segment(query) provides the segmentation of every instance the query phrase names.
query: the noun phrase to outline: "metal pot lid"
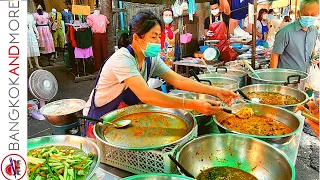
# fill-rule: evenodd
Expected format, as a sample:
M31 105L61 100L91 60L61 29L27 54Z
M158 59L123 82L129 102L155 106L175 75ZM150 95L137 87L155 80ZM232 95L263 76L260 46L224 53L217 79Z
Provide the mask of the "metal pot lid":
M30 75L29 80L29 89L32 95L36 97L38 99L46 101L49 101L57 94L58 90L58 84L56 79L53 74L48 71L44 70L36 70Z

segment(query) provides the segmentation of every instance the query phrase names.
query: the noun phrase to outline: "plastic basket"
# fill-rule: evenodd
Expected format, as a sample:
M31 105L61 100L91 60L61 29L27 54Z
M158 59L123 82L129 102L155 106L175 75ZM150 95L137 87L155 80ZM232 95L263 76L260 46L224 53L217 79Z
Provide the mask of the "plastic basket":
M197 136L197 131L198 127L197 125L195 129L187 140L181 143L175 145L167 146L163 148L154 150L146 151L137 151L121 149L110 146L105 144L97 139L96 142L99 147L101 151L101 162L135 174L158 173L178 173L177 169L175 165L168 156L170 154L174 156L177 151L177 149Z

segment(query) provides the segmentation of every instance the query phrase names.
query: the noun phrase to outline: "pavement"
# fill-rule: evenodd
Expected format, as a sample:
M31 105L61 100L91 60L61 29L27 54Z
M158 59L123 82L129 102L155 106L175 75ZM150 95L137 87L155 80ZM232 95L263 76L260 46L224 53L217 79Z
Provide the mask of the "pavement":
M46 66L48 61L46 59L42 58L39 60L43 67L43 69L50 71L56 78L58 82L58 93L50 102L61 99L74 98L82 99L87 101L90 94L93 88L94 84L94 80L89 80L75 83L75 76L68 72L64 63L62 59L62 53L59 58L55 61L54 66ZM319 149L320 141L315 135L310 127L306 124L305 124L301 138L298 154L297 160L295 165L296 173L296 180L319 180ZM42 136L51 135L50 124L46 121L39 121L28 118L28 138L32 138ZM28 99L35 99L28 90ZM28 73L29 75L34 71L29 69Z

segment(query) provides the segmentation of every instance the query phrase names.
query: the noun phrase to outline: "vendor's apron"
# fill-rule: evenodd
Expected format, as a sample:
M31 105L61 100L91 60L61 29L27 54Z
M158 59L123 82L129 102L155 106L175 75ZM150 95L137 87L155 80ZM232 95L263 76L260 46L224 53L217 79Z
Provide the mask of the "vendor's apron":
M90 109L88 115L90 117L96 118L100 118L104 115L116 109L118 109L132 105L138 104L140 101L138 97L133 93L129 87L125 90L117 97L108 103L98 108L95 104L95 100L96 88L98 80L99 80L101 71L103 66L107 60L102 64L102 65L99 71L97 78L96 78L94 91L92 97ZM91 138L94 138L93 130L93 126L94 122L87 120L85 122L85 127L84 136L87 136ZM147 64L147 80L150 78L151 62L150 58L146 58L145 60ZM127 46L126 48L127 48L131 55L135 57L134 51L133 50L131 46Z
M262 40L266 41L266 34L268 31L268 26L266 25L265 27L262 23L262 21L260 21L262 28Z
M226 25L223 21L222 13L220 13L220 21L216 22L213 23L212 20L212 15L209 16L210 20L209 30L213 32L214 34L213 36L209 37L209 40L226 40L227 38L227 29Z
M175 57L174 58L175 49L174 51L175 42L175 38L171 39L169 38L167 32L165 32L165 38L164 47L159 54L160 57L163 61L166 64L171 68L172 68L174 59Z

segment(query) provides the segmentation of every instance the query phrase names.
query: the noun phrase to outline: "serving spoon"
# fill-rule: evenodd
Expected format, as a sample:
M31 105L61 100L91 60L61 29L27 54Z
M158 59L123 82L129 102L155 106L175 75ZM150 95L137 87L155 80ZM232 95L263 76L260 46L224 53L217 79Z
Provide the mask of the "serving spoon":
M78 116L78 118L83 119L89 120L97 122L100 122L104 124L110 124L114 126L116 128L122 128L127 126L131 124L131 120L122 120L115 122L117 123L112 123L105 120L101 118L94 118L86 116Z

